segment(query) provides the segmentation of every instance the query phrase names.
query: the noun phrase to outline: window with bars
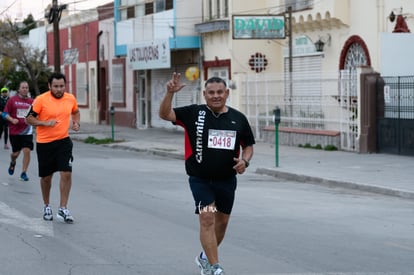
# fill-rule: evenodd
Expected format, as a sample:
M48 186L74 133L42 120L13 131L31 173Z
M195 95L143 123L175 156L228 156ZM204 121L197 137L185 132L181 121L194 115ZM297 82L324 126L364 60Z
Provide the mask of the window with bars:
M287 10L288 7L292 7L292 11L299 11L313 8L313 4L314 0L285 0L285 5Z
M87 89L86 72L86 68L78 64L76 71L76 97L79 105L87 105Z
M155 3L155 12L157 12L164 11L165 9L165 0L156 0Z
M173 9L173 0L166 0L165 9L168 10Z
M131 18L140 17L142 16L173 9L173 0L159 0L147 1L145 2L141 0L137 1L138 0L132 1L121 1L121 4L119 8L121 16L121 20L126 20Z
M133 6L131 6L127 8L126 13L126 19L134 18L135 16L135 7Z
M208 2L209 7L208 5L208 16L210 20L213 19L213 2L214 1L210 0Z
M132 18L133 18L144 15L143 11L144 9L145 4L145 0L120 0L119 8L121 19L122 20L126 20Z
M153 14L154 12L154 3L152 2L148 3L145 3L145 15Z
M223 3L223 14L225 18L228 18L229 17L229 13L228 0L224 0Z
M208 10L208 19L210 20L214 19L227 18L229 15L228 0L209 0L208 3L207 12Z
M251 56L249 60L249 65L251 69L257 73L261 72L265 70L268 64L268 61L265 55L257 52Z
M124 68L123 64L113 64L112 67L112 86L111 88L112 102L119 103L123 103L125 102L124 93Z

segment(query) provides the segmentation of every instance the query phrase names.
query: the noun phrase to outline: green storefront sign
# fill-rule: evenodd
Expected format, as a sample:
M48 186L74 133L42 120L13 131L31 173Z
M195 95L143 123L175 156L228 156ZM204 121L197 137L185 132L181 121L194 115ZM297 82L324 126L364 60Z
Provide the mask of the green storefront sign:
M244 15L240 16L234 15L232 20L233 24L233 39L285 39L285 25L284 16L266 16Z

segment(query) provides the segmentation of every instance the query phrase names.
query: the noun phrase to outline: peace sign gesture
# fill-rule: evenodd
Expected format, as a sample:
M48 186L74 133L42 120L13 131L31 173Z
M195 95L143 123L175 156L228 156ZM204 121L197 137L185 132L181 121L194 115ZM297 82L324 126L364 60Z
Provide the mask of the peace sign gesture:
M185 86L186 86L185 84L181 84L180 82L181 74L179 73L174 72L172 78L167 84L167 92L170 93L175 93L179 91Z

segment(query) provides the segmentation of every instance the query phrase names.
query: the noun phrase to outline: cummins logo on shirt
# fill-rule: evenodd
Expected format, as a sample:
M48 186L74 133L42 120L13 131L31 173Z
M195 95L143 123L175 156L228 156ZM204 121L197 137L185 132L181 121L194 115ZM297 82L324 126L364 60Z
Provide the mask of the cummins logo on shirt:
M197 162L200 163L202 162L203 156L203 145L202 140L204 128L205 118L206 113L204 110L200 110L198 114L198 117L196 123L195 121L196 127L196 146L195 150L196 152L195 157Z

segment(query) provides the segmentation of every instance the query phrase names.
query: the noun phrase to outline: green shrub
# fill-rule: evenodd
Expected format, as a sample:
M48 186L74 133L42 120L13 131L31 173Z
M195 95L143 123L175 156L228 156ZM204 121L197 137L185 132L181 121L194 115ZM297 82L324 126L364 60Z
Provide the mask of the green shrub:
M338 149L336 146L332 145L326 145L324 148L324 150L329 151L337 151Z
M339 149L333 145L326 145L323 149L321 144L318 144L314 146L308 143L304 144L306 145L299 144L298 147L302 148L315 149L322 150L322 149L326 151L336 151Z
M85 143L92 144L98 144L96 145L103 144L107 144L115 142L112 139L112 138L97 139L97 138L90 136L84 140Z

